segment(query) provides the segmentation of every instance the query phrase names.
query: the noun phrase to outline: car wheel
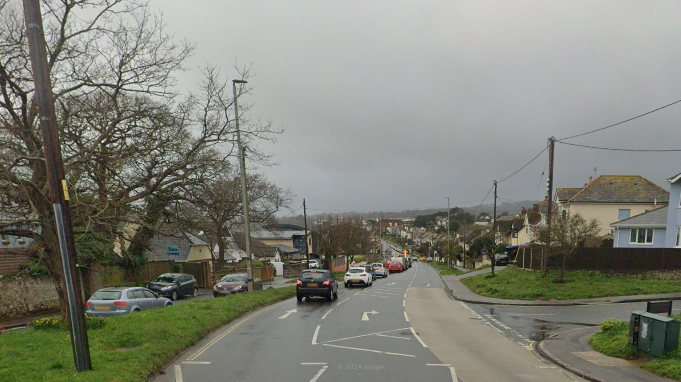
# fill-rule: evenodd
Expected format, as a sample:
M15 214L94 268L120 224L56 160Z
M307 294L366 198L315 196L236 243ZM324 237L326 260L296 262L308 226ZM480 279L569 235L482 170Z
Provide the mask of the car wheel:
M173 305L173 304L169 302L167 303L166 303L164 307L169 307Z
M337 290L333 292L333 298L336 299L338 298L338 295Z
M295 296L297 297L297 300L298 302L302 302L303 298L303 296L299 295Z
M330 290L325 297L326 297L327 301L332 301L332 293Z
M348 285L348 283L344 283L344 287L346 288L350 287Z
M174 301L178 299L178 295L177 291L173 291L171 294L170 298Z
M199 296L199 292L198 288L194 288L193 293L193 297L197 297Z

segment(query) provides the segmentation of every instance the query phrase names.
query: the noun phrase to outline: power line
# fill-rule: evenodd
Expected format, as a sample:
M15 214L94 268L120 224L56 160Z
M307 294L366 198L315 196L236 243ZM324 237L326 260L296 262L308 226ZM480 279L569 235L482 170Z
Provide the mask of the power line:
M487 194L480 203L480 204L469 214L474 215L478 208L480 208L480 207L489 196L491 192L494 188L494 185L492 185L489 190ZM498 182L497 183L498 185Z
M510 175L506 177L500 181L497 182L497 184L503 182L508 179L515 175L525 168L535 160L543 153L548 149L548 144L546 147L533 158L528 162L520 168Z
M625 120L600 128L579 134L564 138L563 138L558 141L571 139L582 136L590 134L614 127L645 116L661 110L679 103L681 103L681 99L655 109L647 112Z
M681 152L681 149L635 149L617 148L599 147L595 146L583 145L573 143L563 142L559 140L555 142L561 143L567 145L585 148L603 150L613 151L636 152Z
M540 176L540 178L537 184L537 186L535 190L535 199L537 199L537 195L539 191L542 181L546 171L546 168L549 162L548 157L544 167L544 168Z

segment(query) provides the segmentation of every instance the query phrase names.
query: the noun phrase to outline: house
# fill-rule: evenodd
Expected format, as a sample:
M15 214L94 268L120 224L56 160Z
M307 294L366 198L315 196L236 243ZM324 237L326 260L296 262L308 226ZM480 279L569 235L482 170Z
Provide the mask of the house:
M144 254L147 261L167 261L171 260L177 262L211 262L213 258L211 249L209 243L190 233L171 230L160 230L149 240L148 247Z
M667 179L670 184L669 204L616 222L610 225L614 228L613 248L681 248L681 195L681 173Z
M611 224L642 213L653 210L668 204L670 193L646 179L637 175L603 175L591 181L565 201L565 199L575 189L561 189L560 196L557 189L556 200L558 212L562 214L573 214L578 213L587 220L596 219L599 223L602 236L612 233Z
M282 246L286 246L296 248L303 254L305 253L305 228L303 227L291 224L281 224L275 227L271 227L267 228L260 226L254 224L251 233L251 238L260 241L265 245L273 247ZM312 233L310 229L307 234L308 248L308 255L313 253ZM235 227L235 230L237 230L242 227Z
M301 260L303 256L302 255L301 251L296 248L290 247L291 246L279 245L275 250L274 262L284 262L294 260Z
M276 252L277 247L268 245L261 241L251 237L250 242L250 251L252 255L252 258L265 262L266 261L274 262L275 261L280 262L282 258L276 258L277 253ZM232 251L229 255L235 258L235 262L241 261L244 258L246 258L245 245L245 234L242 232L235 232L231 234L237 251ZM229 260L227 252L225 254L225 259Z

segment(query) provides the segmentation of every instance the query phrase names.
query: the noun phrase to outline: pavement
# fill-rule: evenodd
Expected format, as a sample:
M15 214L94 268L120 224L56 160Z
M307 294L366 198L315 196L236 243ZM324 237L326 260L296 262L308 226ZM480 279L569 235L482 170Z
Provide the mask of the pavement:
M561 367L585 379L595 382L668 382L674 380L658 376L642 369L636 364L626 360L606 356L594 350L589 344L589 338L601 329L597 327L589 327L569 330L562 332L536 343L536 350L545 357ZM486 273L491 273L491 267L457 276L453 275L440 275L447 293L455 299L464 302L478 304L529 306L568 306L613 303L622 303L667 300L681 300L681 293L644 295L555 301L547 301L539 300L533 301L500 299L481 296L474 293L461 282L462 279ZM464 272L468 269L458 268ZM504 267L496 267L497 271Z

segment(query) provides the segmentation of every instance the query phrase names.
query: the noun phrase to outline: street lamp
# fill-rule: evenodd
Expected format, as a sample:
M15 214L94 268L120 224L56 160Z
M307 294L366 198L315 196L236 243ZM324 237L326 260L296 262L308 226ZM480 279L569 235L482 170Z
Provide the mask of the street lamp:
M238 159L239 159L241 171L241 178L242 198L245 233L245 249L247 257L247 282L248 292L253 292L253 272L250 245L250 228L249 213L246 178L245 153L241 143L239 124L239 120L236 84L247 84L246 80L233 80L233 89L235 113L235 122L237 138Z
M450 199L451 198L447 197L446 198L448 202L447 207L447 214L448 218L447 225L447 244L448 242L447 251L447 264L449 268L450 264L450 259L451 255L450 246Z

